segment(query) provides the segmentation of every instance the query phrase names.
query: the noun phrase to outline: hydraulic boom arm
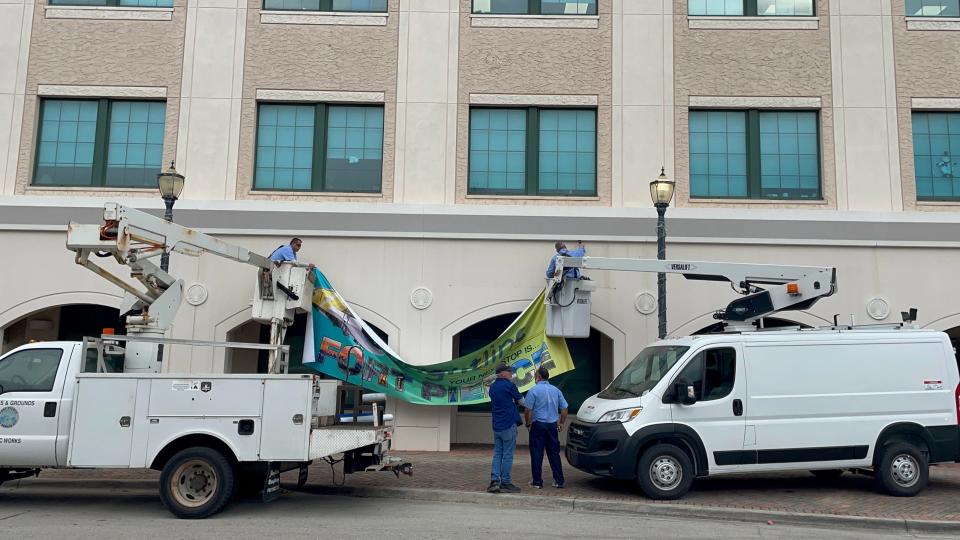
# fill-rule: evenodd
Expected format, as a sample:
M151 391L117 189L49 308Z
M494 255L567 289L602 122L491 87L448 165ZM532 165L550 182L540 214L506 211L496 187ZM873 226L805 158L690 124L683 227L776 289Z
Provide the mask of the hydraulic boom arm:
M723 320L749 323L780 311L807 309L821 298L830 296L836 292L836 269L832 267L785 266L758 264L669 260L589 257L579 258L558 257L558 276L564 276L564 268L571 268L680 274L692 280L730 282L744 297L732 302L715 317Z

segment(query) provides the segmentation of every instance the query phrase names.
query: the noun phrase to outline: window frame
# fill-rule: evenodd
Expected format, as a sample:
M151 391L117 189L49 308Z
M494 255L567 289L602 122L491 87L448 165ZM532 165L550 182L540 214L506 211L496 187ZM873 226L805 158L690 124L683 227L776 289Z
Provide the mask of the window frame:
M907 7L905 1L905 17L909 19L917 18L926 19L955 19L960 18L960 15L956 15L952 16L948 15L933 15L915 14L911 14L906 11ZM957 2L960 4L960 1Z
M595 107L529 106L502 106L471 105L468 112L467 127L468 134L467 155L467 195L474 196L541 197L561 198L572 197L597 197L599 150L598 146L599 134L598 128L599 118L599 109ZM539 191L540 112L545 110L557 110L590 111L594 112L594 186L591 192L582 191L569 193L555 191ZM525 181L525 190L515 190L480 188L470 187L470 167L473 131L471 127L473 111L478 109L501 110L526 110L525 157L524 177ZM529 129L531 125L537 126L534 130Z
M679 382L684 381L692 384L694 380L683 380L685 373L696 362L700 362L699 388L696 388L698 394L697 403L717 401L727 398L732 394L736 386L738 370L737 367L738 352L737 347L730 345L721 345L717 344L700 350L693 354L687 362L678 370L677 374L671 382L670 389ZM730 387L729 391L723 395L707 399L705 391L707 383L706 372L707 367L706 362L706 355L713 351L721 351L726 350L732 351L734 360L733 365L733 372L734 376L733 383Z
M594 17L600 15L599 4L599 0L595 0L594 3L597 7L597 13L589 14L569 14L565 13L547 14L542 14L542 0L527 0L527 11L522 13L477 12L475 4L477 0L471 0L471 15L507 16L518 16L529 15L536 16L545 15L551 17L570 17L579 16Z
M257 192L335 193L356 194L383 194L383 169L385 150L383 143L386 135L386 119L385 106L381 104L353 103L277 101L258 101L255 113L254 158L252 175L251 190ZM379 108L384 114L383 122L380 159L381 163L380 183L377 190L368 190L334 191L326 189L327 132L328 128L329 108L339 106L348 107ZM257 168L260 128L260 110L263 105L314 106L314 126L311 175L311 188L305 189L257 187Z
M960 117L960 110L940 109L911 109L911 147L913 154L912 166L914 175L914 189L916 201L922 203L936 202L943 203L960 203L960 194L949 197L939 196L934 195L928 196L922 196L919 194L918 183L917 165L916 140L917 132L913 130L913 123L914 115L919 114L923 114L927 115L934 114L953 114ZM953 135L948 132L948 137ZM927 136L931 136L928 130Z
M687 15L694 17L728 17L732 18L737 17L761 17L774 19L780 17L797 17L801 18L818 16L817 4L818 0L811 0L812 6L812 15L781 15L777 14L771 15L760 15L758 12L757 0L743 0L743 13L740 15L719 15L693 14L689 13L689 0L687 2Z
M779 108L769 109L692 107L688 109L687 126L688 182L690 200L773 201L789 202L800 201L824 201L823 184L823 160L821 114L820 110L803 108ZM817 143L818 198L784 198L762 197L762 191L760 117L762 112L813 112L816 118L815 122ZM690 150L690 113L695 111L714 112L741 112L746 114L745 121L747 196L694 195L692 187L692 174L690 165L692 154Z
M334 9L333 4L333 0L319 0L319 6L317 10L298 9L296 10L287 10L270 8L266 7L266 0L261 0L261 11L271 12L284 11L291 11L311 13L325 13L323 12L336 13L389 13L389 8L390 0L387 0L385 9L381 10L366 10L362 11L354 10L342 10Z
M54 2L54 0L48 0L46 5L57 7L117 7L141 9L163 9L168 10L173 9L174 6L172 0L170 6L156 6L122 5L120 0L104 0L103 4L72 3L66 2Z
M37 101L38 105L37 123L33 151L33 167L30 187L51 188L83 188L106 189L154 189L156 185L132 186L116 186L106 184L111 116L113 103L120 102L135 102L164 103L164 147L166 146L167 124L167 99L119 98L98 98L39 96ZM94 142L94 150L90 184L81 185L73 184L38 184L36 180L39 166L40 150L45 109L43 105L47 101L64 101L97 102L98 106ZM163 166L163 158L161 155L161 163L157 170L157 174L161 173Z
M60 372L60 368L65 353L64 349L55 347L45 347L41 348L34 348L24 349L15 353L11 354L3 359L3 363L20 354L25 354L34 353L40 351L58 351L60 355L57 361L57 365L52 382L49 388L43 389L8 389L3 387L0 395L8 393L38 393L51 392L55 388Z

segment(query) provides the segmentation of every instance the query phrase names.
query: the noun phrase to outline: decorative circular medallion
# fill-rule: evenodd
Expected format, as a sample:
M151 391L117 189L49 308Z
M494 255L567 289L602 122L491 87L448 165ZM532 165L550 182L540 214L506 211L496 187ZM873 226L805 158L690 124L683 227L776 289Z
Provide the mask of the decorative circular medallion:
M657 308L657 300L650 292L643 292L636 295L634 304L637 311L642 314L647 315L653 314Z
M10 407L5 407L0 410L0 425L4 428L11 428L16 425L19 419L19 414L16 408Z
M198 306L202 304L207 300L208 292L205 286L200 283L193 283L186 288L185 294L185 298L188 303L193 306Z
M869 316L875 320L884 320L890 315L890 306L888 301L881 297L874 297L867 302L866 306L866 310Z
M423 310L429 308L432 303L433 295L430 289L421 286L416 288L411 292L410 297L411 304L418 310Z

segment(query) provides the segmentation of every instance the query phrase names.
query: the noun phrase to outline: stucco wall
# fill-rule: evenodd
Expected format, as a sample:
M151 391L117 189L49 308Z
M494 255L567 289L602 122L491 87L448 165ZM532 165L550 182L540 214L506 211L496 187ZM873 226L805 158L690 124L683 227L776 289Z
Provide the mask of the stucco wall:
M834 152L830 24L828 0L818 0L819 27L812 30L776 29L747 30L739 29L691 29L688 24L687 0L674 0L675 120L676 188L675 205L682 206L738 207L760 203L766 206L780 208L836 208L836 192ZM816 97L821 99L820 121L821 143L821 181L822 201L781 202L756 200L744 201L691 199L689 172L689 128L688 117L690 96L773 97Z
M613 63L612 40L613 27L612 0L598 0L599 21L598 28L504 28L472 27L470 0L460 0L460 24L459 83L457 97L457 137L456 202L503 204L505 198L512 204L587 205L610 205L612 177L612 97ZM468 195L469 120L470 94L559 95L597 96L597 198L570 198L492 197Z
M37 137L38 101L38 85L77 85L166 88L166 122L164 134L164 164L175 158L176 153L186 13L186 0L175 0L172 21L121 20L45 19L46 2L39 2L34 5L33 20L15 193L48 194L88 194L95 191L82 188L37 188L30 186L33 172L35 142ZM113 192L135 197L138 193L155 197L155 189L143 190L120 190ZM111 191L95 190L96 195L104 195Z
M384 132L381 195L375 199L385 202L393 201L393 182L394 170L399 13L397 0L390 0L386 26L319 25L299 24L266 24L261 22L261 0L248 0L240 137L239 164L236 198L285 199L311 197L327 200L370 200L369 196L328 195L320 193L277 193L252 190L256 126L256 93L258 89L283 90L361 92L384 92Z
M947 66L960 65L960 31L908 30L905 14L905 0L892 0L893 28L896 67L900 162L904 208L912 210L941 211L960 209L960 204L916 202L916 179L914 161L912 121L912 98L960 98L960 72Z

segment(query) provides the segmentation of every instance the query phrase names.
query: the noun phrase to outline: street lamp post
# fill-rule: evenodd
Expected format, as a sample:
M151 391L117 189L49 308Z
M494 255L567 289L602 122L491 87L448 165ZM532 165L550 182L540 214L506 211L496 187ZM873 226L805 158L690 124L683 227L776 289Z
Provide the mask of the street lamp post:
M665 260L665 246L666 238L665 213L673 197L675 182L668 179L665 173L665 168L662 168L660 176L650 183L650 189L651 197L658 214L657 229L657 260ZM667 332L666 309L666 274L661 272L658 276L658 336L661 340L666 337Z
M176 171L174 162L172 161L169 168L165 171L158 174L157 178L159 191L165 204L165 209L164 218L171 223L173 220L173 208L174 204L178 199L184 187L185 177ZM165 250L161 257L161 269L165 272L169 270L169 255Z

